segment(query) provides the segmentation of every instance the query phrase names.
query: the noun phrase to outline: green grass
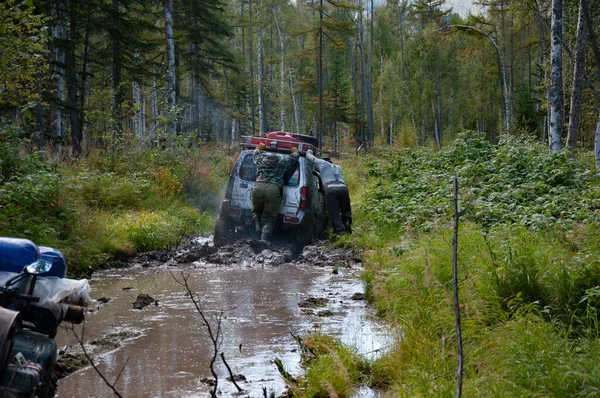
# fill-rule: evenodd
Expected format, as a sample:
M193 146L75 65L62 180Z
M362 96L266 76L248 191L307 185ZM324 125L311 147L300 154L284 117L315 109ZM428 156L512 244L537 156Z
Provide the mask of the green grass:
M306 374L296 382L290 384L290 389L295 397L316 398L325 398L335 396L342 398L351 396L358 386L364 385L370 371L370 364L353 350L345 346L338 341L329 336L318 333L307 337L303 350L303 364Z
M457 349L452 284L452 206L451 177L456 174L461 184L461 217L458 262L464 362L463 396L492 397L600 396L600 321L600 234L599 181L591 163L573 160L564 154L551 156L546 149L525 141L513 140L494 147L477 137L464 135L442 152L415 150L369 156L369 169L356 159L343 160L344 176L350 181L355 233L338 238L336 245L357 248L365 259L364 280L368 298L379 314L395 327L401 337L387 354L370 365L368 375L372 385L386 388L396 397L442 397L454 395L456 387Z
M93 152L89 157L73 164L53 164L37 154L28 156L19 155L19 142L17 138L0 142L0 164L3 178L0 182L0 236L10 236L30 239L39 245L51 246L61 250L67 258L70 276L88 275L96 269L111 266L111 260L138 252L171 247L185 236L211 233L214 227L214 217L221 200L232 157L220 147L213 146L194 151L184 146L160 150L155 149L133 152L123 155L105 155Z

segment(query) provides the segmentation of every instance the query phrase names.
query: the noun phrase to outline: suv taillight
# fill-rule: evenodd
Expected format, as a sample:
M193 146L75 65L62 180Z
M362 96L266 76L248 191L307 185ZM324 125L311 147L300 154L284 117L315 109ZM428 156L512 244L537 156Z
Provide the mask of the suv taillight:
M300 201L299 208L301 209L305 209L308 207L309 195L308 187L304 186L302 188L301 186L300 197Z

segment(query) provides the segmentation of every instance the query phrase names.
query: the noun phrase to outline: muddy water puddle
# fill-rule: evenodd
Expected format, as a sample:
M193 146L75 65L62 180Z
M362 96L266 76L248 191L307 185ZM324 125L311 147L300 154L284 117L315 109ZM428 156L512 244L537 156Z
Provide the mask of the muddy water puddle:
M124 397L207 397L211 388L205 381L213 378L210 371L210 362L214 349L207 330L184 289L173 277L181 278L181 273L188 275L189 286L197 295L203 311L215 331L217 327L217 317L222 311L222 339L218 350L223 353L233 373L245 377L237 384L246 391L242 396L263 397L263 387L278 396L285 391L285 384L273 362L275 358L281 359L287 371L293 375L301 374L299 349L291 333L302 336L317 330L336 336L369 358L374 358L390 344L391 338L387 330L376 321L360 296L364 289L358 277L361 264L355 263L350 268L312 265L301 255L298 261L273 266L253 263L220 265L201 261L185 265L148 268L137 267L94 274L91 282L93 298L106 297L112 299L87 316L84 339L90 343L109 336L121 337L120 346L95 357L98 366L108 380L113 381L120 375L115 387ZM87 367L59 381L58 397L110 397L114 395L92 368ZM228 371L219 358L215 365L221 396L234 396L237 389L227 379ZM135 311L132 305L140 293L147 293L159 302ZM59 346L76 344L74 338L63 331L56 339ZM360 397L377 397L370 391ZM259 254L268 257L269 253L263 250Z

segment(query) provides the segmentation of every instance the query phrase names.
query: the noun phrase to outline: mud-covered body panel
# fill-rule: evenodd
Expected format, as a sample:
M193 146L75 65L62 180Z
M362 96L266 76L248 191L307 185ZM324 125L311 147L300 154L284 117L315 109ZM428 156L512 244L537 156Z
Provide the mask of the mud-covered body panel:
M324 203L322 194L319 190L318 178L312 172L312 166L301 156L295 171L283 186L282 198L278 216L277 230L310 231L324 228ZM226 196L222 204L219 218L226 224L227 234L231 235L239 232L247 233L252 221L252 191L254 187L256 178L256 170L252 158L252 151L246 150L241 152L235 165L232 170ZM282 153L272 153L272 156L290 156ZM305 195L303 199L303 186ZM301 203L305 206L302 209Z

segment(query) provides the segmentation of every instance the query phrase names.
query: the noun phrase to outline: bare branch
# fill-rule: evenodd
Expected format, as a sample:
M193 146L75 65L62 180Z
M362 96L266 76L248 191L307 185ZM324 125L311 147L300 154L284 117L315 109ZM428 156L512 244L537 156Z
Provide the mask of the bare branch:
M69 329L72 333L76 339L82 350L85 357L91 365L95 371L109 388L110 388L117 397L122 398L122 395L118 391L115 386L120 377L123 370L129 358L127 359L123 368L116 379L112 385L96 365L86 349L84 343L85 322L84 320L82 327L81 336L78 335L75 330L73 324Z
M238 392L242 392L243 390L236 382L234 376L230 367L227 362L226 363L225 357L223 352L221 352L220 356L227 369L229 373L231 382L234 384L238 391Z
M206 317L204 312L190 287L188 282L189 274L180 273L181 279L178 279L171 271L170 273L175 282L184 287L191 301L192 301L206 328L213 346L213 354L210 361L210 370L214 380L214 386L210 393L213 398L217 398L218 376L214 368L215 363L217 358L220 345L221 329L221 323L223 314L222 310L217 318L217 326L215 331Z

